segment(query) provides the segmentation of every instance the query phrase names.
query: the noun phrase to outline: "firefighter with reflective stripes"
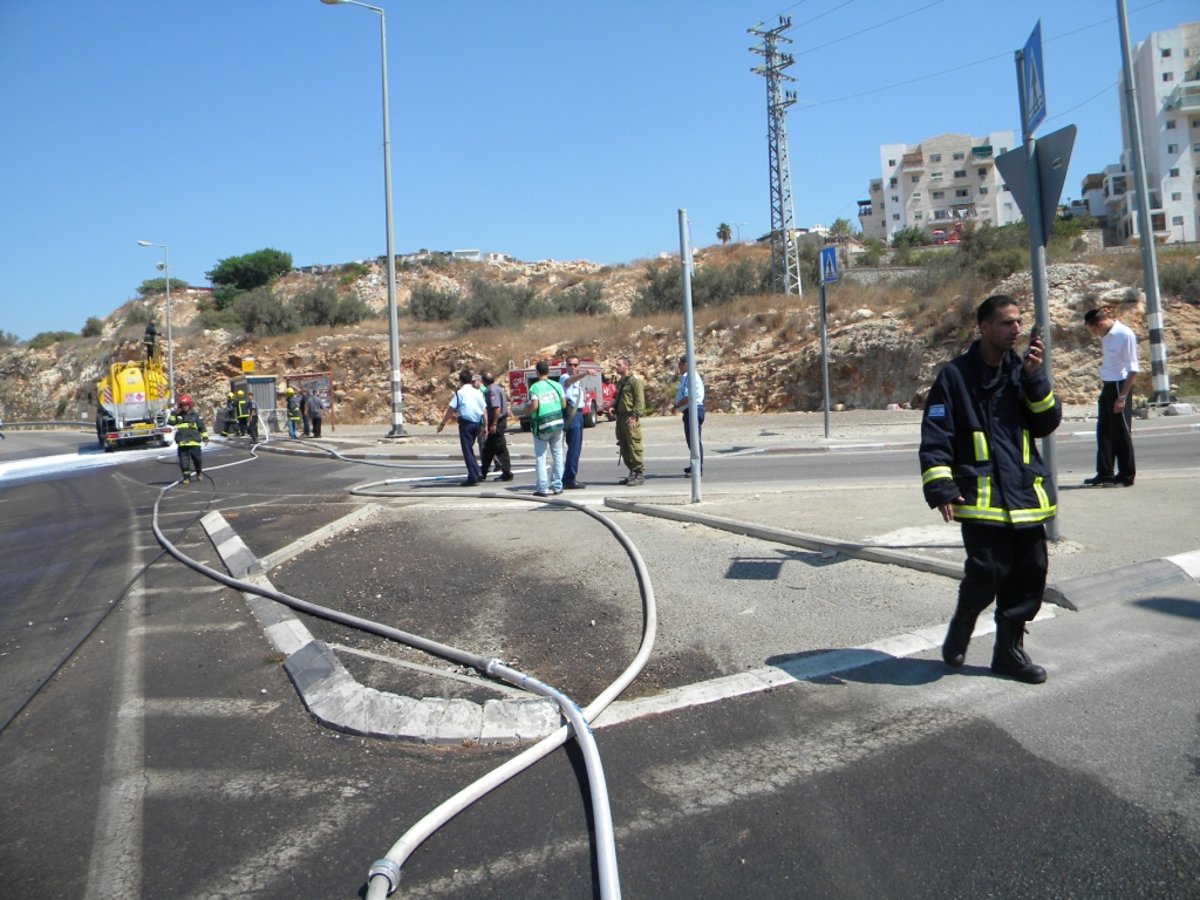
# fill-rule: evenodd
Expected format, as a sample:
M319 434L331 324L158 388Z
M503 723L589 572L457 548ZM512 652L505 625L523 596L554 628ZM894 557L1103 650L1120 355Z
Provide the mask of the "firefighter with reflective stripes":
M293 440L297 438L298 430L301 423L301 414L300 399L296 394L295 389L288 387L286 390L286 404L287 426L289 437Z
M184 393L179 399L177 408L169 418L169 424L175 428L175 438L179 463L182 474L182 483L187 484L193 479L197 481L201 479L203 467L201 445L210 442L202 417L193 409L192 397Z
M248 396L245 390L239 388L236 393L236 413L239 435L244 436L250 436L253 443L258 443L258 407L252 396Z
M996 637L991 670L1030 684L1046 680L1045 668L1033 664L1023 647L1025 626L1040 610L1047 575L1047 552L1044 524L1057 513L1054 481L1037 450L1035 440L1054 432L1061 420L1061 409L1042 366L1042 340L1034 338L1023 358L1014 350L1022 330L1022 314L1014 298L997 294L983 301L976 312L980 336L967 351L941 369L928 395L923 416L919 454L925 500L947 520L960 521L967 560L955 611L941 652L950 667L962 666L978 614L995 600Z
M227 401L224 408L220 432L221 436L228 436L231 432L237 430L237 407L236 398L234 392L230 391L227 396Z

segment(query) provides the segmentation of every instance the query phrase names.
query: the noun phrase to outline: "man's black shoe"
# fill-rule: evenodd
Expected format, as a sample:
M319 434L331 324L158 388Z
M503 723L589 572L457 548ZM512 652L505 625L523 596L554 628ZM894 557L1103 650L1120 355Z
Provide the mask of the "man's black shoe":
M506 482L514 479L514 476L511 472L509 473L502 474L493 480Z
M953 618L949 625L948 631L942 647L942 655L945 662L948 666L955 668L961 667L965 661L965 656L973 631L974 623L967 623Z
M1134 486L1134 477L1117 477L1112 481L1112 486L1125 487L1130 487Z
M1044 668L1033 663L1023 647L1023 638L1025 631L1025 623L1000 618L997 622L996 639L991 668L995 674L1007 676L1026 684L1039 684L1046 681L1047 674Z
M587 487L586 483L582 483L577 481L572 483L563 485L565 489L583 489Z
M551 495L547 492L543 491L535 491L532 496L539 497L547 497Z
M480 482L476 480L472 480L468 479L461 482L459 486L464 487L468 487L477 486Z
M1111 485L1115 483L1115 479L1111 476L1104 476L1099 474L1083 481L1084 486L1099 487Z

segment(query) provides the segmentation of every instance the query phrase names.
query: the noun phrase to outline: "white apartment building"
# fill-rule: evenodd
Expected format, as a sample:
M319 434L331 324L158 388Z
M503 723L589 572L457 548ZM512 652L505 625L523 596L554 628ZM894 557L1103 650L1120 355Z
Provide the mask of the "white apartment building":
M1159 242L1196 242L1200 231L1200 21L1153 33L1138 45L1132 57L1150 205L1151 228ZM1118 73L1123 148L1120 165L1109 165L1104 172L1104 193L1109 223L1117 243L1127 244L1138 240L1135 182L1129 169L1131 156L1123 70Z
M859 201L859 223L864 236L888 242L894 233L906 227L922 228L932 233L939 230L949 234L960 221L1000 226L1021 220L1017 205L995 166L995 157L1015 147L1013 131L989 133L981 137L959 134L945 134L926 139L915 145L901 144L881 145L880 152L881 178L870 180L869 199Z

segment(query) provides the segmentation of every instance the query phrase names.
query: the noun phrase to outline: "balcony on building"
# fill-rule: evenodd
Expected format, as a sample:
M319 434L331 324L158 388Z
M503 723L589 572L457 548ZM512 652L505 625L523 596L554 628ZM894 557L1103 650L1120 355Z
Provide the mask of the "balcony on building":
M869 200L862 200L858 201L858 217L870 216L873 214L872 205L873 201Z
M901 161L901 169L906 172L924 171L925 167L923 153L919 149L903 154Z
M1164 98L1163 105L1166 110L1176 110L1184 112L1200 111L1200 79L1189 79L1178 83L1174 89Z
M971 147L971 156L972 162L989 164L994 162L993 149L992 145L980 145Z

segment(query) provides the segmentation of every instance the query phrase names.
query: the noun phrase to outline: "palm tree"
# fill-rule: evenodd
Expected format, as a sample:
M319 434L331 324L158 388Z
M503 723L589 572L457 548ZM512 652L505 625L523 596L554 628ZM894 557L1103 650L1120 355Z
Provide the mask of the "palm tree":
M716 235L718 239L723 245L728 243L731 239L731 227L726 223L720 223L717 229Z

